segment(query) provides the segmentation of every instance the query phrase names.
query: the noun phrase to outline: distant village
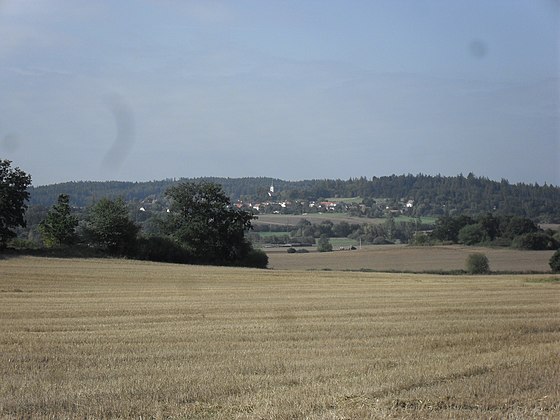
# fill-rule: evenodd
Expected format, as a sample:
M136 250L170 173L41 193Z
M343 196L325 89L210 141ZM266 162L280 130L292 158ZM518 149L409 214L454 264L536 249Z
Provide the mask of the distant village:
M356 215L365 215L371 212L372 209L358 199L343 198L339 200L321 201L295 200L277 200L278 196L273 183L268 190L268 196L266 200L258 202L252 202L236 201L235 206L239 208L250 209L256 213L267 214L292 214L323 213L334 212L341 213L348 213ZM380 202L376 205L374 210L381 213L375 216L383 216L389 214L398 215L410 213L414 206L414 200L402 200L397 203Z
M249 210L256 214L294 214L305 215L309 213L342 213L355 216L376 217L384 217L390 215L396 216L403 215L410 215L414 206L414 200L410 200L402 199L398 201L379 199L365 205L362 199L358 198L351 198L331 199L327 201L318 201L298 199L292 200L281 200L275 188L274 184L272 184L263 200L258 200L254 202L250 202L239 200L232 204L237 208ZM161 202L154 197L148 197L140 202L140 206L138 210L141 212L161 206ZM163 210L169 212L169 209L164 208Z

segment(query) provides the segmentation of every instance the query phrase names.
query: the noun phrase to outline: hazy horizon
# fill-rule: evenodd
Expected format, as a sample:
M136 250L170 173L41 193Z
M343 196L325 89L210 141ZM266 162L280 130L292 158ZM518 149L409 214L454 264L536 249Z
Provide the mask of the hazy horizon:
M456 177L460 176L467 177L470 173L460 173L452 175L446 175L439 173L430 174L426 173L418 173L414 174L408 173L393 173L368 176L363 175L353 176L345 178L329 178L319 177L311 178L291 179L279 177L272 177L264 175L231 177L232 176L219 176L205 175L189 177L170 177L159 179L133 180L125 179L116 179L96 180L86 179L61 181L52 183L36 185L33 181L32 186L33 188L69 183L91 182L96 183L113 182L136 183L144 183L155 182L188 180L211 179L246 179L253 178L268 179L273 181L292 182L318 181L325 180L339 180L346 181L350 179L354 179L364 177L370 182L374 177L379 178L395 176L406 176L411 175L416 177L420 175L435 177ZM505 178L495 179L473 173L476 178L485 178L491 181L498 182L505 180L512 185L520 184L544 186L546 185L560 188L560 185L545 182L541 184L537 182L525 182L521 181L515 182Z
M560 2L553 0L519 0L325 1L129 0L0 0L0 156L31 175L36 186L65 182L118 180L140 182L170 178L225 177L267 177L287 180L367 178L401 174L454 176L471 172L480 177L517 183L560 185Z

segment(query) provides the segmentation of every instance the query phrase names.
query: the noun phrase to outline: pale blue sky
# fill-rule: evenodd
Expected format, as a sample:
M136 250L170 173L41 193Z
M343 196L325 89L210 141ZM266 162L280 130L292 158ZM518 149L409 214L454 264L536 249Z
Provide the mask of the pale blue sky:
M290 179L367 177L406 173L454 175L472 173L498 180L560 185L560 2L556 0L398 0L376 1L286 0L282 1L78 0L0 0L0 158L7 158L31 174L35 185L74 180L150 180L171 177L226 176L263 176Z

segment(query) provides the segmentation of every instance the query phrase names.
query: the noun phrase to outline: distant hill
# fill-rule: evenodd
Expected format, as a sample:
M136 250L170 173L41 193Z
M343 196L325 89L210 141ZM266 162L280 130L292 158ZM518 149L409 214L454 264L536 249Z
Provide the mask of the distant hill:
M59 193L70 194L72 206L84 207L103 197L122 197L127 201L140 202L151 199L163 200L166 188L179 181L208 181L220 183L233 201L259 202L272 199L268 196L270 186L274 185L275 194L272 198L276 200L316 200L340 197L361 197L366 205L382 198L389 204L412 200L415 204L410 210L411 216L440 216L446 214L461 214L476 215L487 212L527 217L542 223L560 223L560 187L550 185L526 184L510 184L507 180L495 181L482 177L460 175L452 177L408 174L368 178L362 177L345 180L335 179L292 181L262 177L244 178L202 178L140 182L121 182L117 181L99 182L70 182L30 188L30 206L50 206L56 202Z

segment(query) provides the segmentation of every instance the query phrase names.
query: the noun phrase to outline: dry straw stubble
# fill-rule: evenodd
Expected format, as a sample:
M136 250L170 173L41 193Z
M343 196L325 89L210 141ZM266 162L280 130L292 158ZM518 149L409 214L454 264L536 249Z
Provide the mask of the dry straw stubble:
M523 276L459 277L338 272L268 271L156 264L114 260L71 260L20 258L0 261L0 416L105 417L284 418L483 417L557 417L560 413L559 361L560 337L559 284L554 276Z

